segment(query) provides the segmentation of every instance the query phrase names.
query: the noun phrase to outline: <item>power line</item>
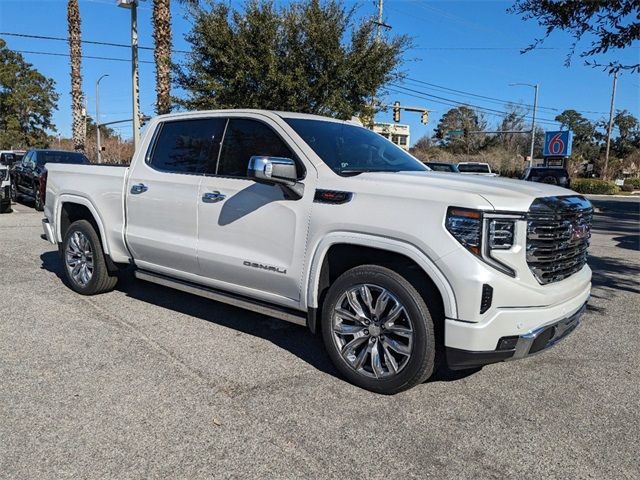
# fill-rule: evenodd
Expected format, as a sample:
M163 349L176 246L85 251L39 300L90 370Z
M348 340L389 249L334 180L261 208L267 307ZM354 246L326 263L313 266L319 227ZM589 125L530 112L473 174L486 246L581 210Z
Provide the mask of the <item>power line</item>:
M462 96L466 96L484 99L493 103L498 103L502 105L507 104L513 104L517 103L511 100L506 100L473 93L454 89L447 87L411 78L407 78L407 80L431 87L435 89L439 89L448 92L452 92L458 94ZM559 109L551 107L543 107L539 106L536 108L540 109L554 111L559 111ZM529 108L533 108L533 105L520 103L518 104Z
M27 54L33 54L51 56L69 57L69 54L52 52L33 51L27 50L14 50L15 52ZM85 59L89 59L104 60L112 61L131 62L131 59L95 56L82 55L81 57ZM149 61L144 61L140 60L139 63L153 64L155 62Z
M433 95L396 84L390 84L393 86L413 93L408 93L405 91L396 91L394 92L399 93L420 98L426 99L433 102L455 107L460 106L467 106L488 114L498 116L503 116L509 113L504 111L503 111L459 101L443 97ZM544 123L552 125L556 125L560 123L550 119L539 119L539 123ZM529 119L533 118L529 115L523 115L523 118Z
M68 38L64 37L60 37L36 35L20 33L0 32L0 35L2 35L18 37L34 39L43 40L62 41L67 42ZM116 47L123 48L131 48L131 44L124 44L109 42L98 41L82 40L82 43L104 46ZM177 53L181 53L186 54L190 53L189 51L179 50L172 50L172 52ZM139 49L150 50L154 50L154 48L145 46L138 46Z

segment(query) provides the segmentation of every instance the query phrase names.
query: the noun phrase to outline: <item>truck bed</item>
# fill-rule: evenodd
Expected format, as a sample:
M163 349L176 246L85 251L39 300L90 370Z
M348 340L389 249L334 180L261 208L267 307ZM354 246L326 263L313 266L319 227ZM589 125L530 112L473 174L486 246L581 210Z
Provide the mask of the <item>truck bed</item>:
M55 220L54 225L58 225L64 202L73 202L87 207L101 225L104 235L102 239L105 250L114 262L128 262L129 256L124 239L125 212L124 207L124 194L129 166L107 165L47 164L48 173L45 202L45 217ZM62 241L60 233L56 232L58 242Z

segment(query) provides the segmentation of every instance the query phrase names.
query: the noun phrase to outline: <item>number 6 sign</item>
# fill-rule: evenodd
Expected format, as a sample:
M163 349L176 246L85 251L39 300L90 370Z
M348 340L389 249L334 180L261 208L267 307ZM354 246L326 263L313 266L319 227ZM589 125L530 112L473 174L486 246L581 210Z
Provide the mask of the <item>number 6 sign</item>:
M567 157L571 155L573 132L566 130L564 131L557 131L545 132L545 138L543 155L546 157Z

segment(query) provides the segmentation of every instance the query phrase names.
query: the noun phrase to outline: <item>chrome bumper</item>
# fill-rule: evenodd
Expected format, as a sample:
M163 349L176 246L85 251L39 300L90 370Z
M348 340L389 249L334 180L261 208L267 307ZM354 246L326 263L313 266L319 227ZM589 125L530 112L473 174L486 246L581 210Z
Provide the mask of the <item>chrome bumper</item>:
M580 325L580 318L586 309L586 302L578 311L569 317L553 324L541 327L529 333L520 336L517 341L514 354L509 360L519 359L539 352L550 348L567 336Z
M475 368L494 363L523 358L540 352L552 347L576 329L580 323L580 318L586 309L587 303L584 303L580 309L570 316L556 322L544 326L519 336L507 336L499 339L496 350L484 351L472 351L446 347L446 353L447 363L450 369L455 370Z

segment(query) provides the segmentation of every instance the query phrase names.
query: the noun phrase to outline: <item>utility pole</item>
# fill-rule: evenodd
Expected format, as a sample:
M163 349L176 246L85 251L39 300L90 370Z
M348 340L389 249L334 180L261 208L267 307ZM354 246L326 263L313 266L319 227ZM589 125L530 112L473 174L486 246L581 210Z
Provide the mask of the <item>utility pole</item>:
M610 116L608 126L607 139L604 168L603 171L603 177L605 180L608 179L608 165L610 150L611 137L612 133L613 123L615 104L615 99L617 83L618 72L614 72L613 82L611 99L610 110Z
M132 99L133 121L133 143L134 149L138 146L140 135L139 95L138 55L137 13L137 6L138 0L117 0L117 6L131 10L131 27L132 75Z
M513 83L508 86L528 86L535 89L532 119L531 135L530 152L528 167L532 167L533 165L534 150L535 144L535 125L537 108L539 88L539 84L517 83Z
M95 122L96 124L96 135L97 157L97 162L102 164L102 153L100 125L99 106L99 84L101 80L110 74L103 74L96 82L96 118Z
M530 158L529 167L533 166L534 153L535 139L535 124L537 108L539 88L539 84L535 84L534 88L535 88L534 102L532 120L531 140L530 151Z
M381 29L383 25L383 16L384 0L378 0L378 18L376 24L377 28L376 33L376 41L380 40L381 33Z
M391 29L391 26L383 22L384 0L377 0L377 8L378 12L377 19L372 22L376 25L376 35L375 39L376 43L381 40L381 36L382 28ZM376 99L375 97L376 93L375 90L372 94L371 105L371 115L370 128L373 129L375 112Z

